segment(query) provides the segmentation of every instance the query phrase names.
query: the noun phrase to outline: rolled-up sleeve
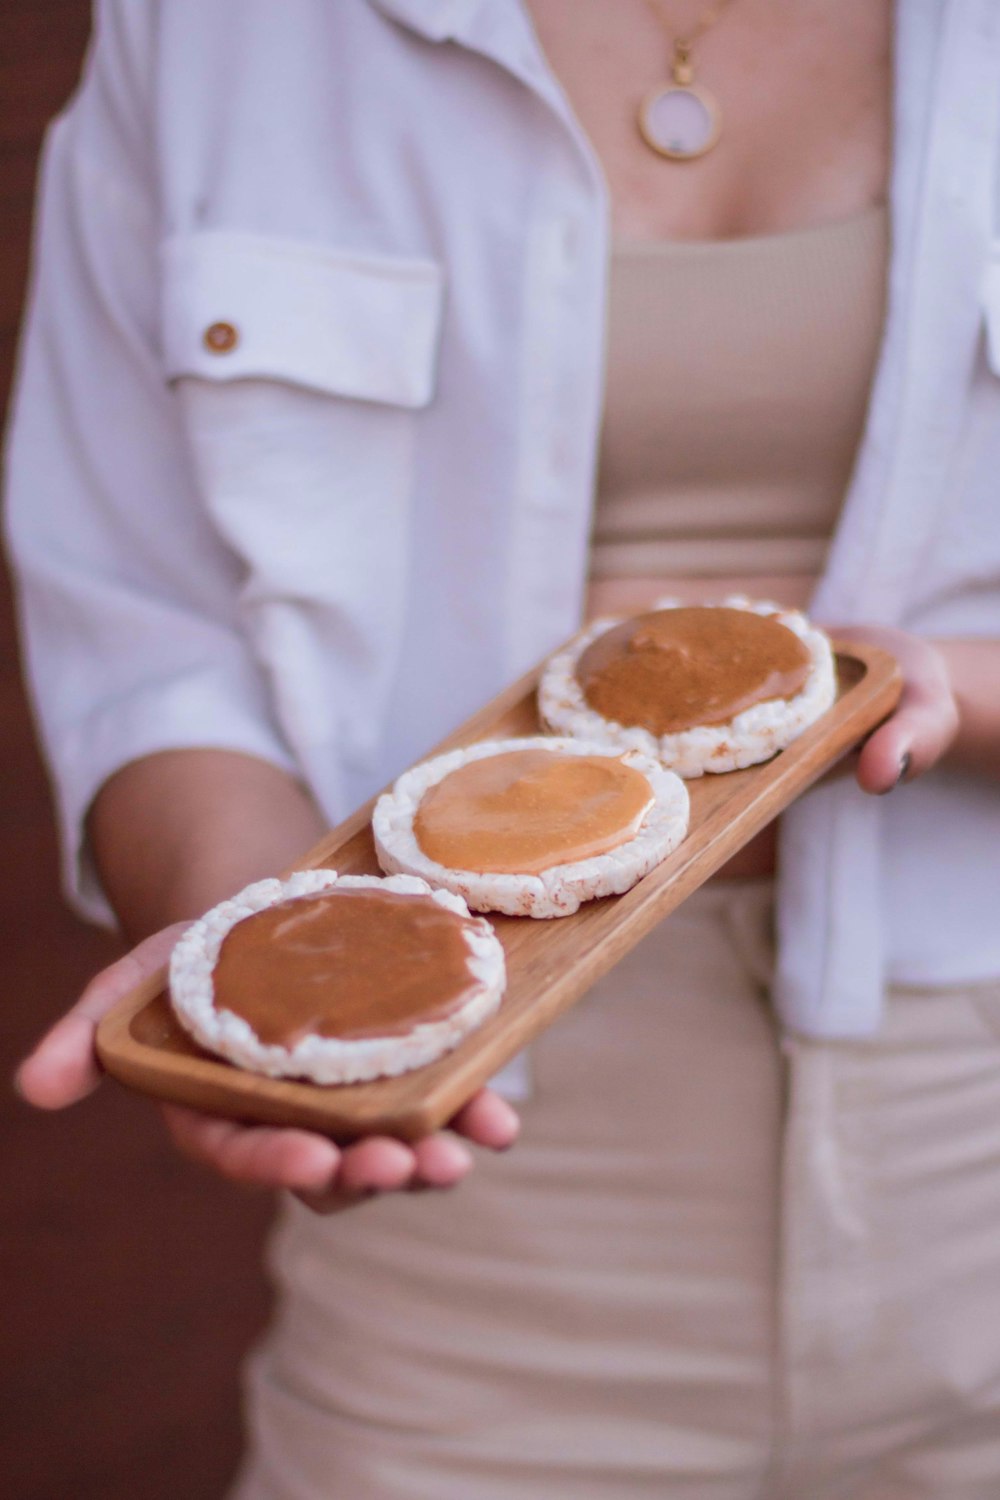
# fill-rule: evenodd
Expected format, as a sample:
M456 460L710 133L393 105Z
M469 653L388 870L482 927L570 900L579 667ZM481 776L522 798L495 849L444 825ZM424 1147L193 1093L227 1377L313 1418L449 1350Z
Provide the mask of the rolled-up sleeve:
M275 723L268 684L240 625L241 569L204 514L159 348L160 244L156 175L141 99L111 12L106 12L76 99L49 131L43 155L32 282L7 448L7 535L22 623L27 682L55 788L68 896L82 913L101 922L112 916L86 853L82 824L97 790L112 773L129 761L169 748L212 747L242 751L295 771L294 761Z

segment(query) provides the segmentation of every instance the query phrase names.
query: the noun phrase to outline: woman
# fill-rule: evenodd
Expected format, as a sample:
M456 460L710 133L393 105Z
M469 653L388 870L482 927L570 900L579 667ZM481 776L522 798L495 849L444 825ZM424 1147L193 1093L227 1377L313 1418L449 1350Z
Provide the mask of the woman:
M985 0L810 6L743 0L709 10L593 0L290 0L283 8L174 0L168 8L105 6L85 85L48 142L37 286L13 436L11 533L23 580L29 659L61 796L69 881L81 906L146 942L100 979L21 1071L35 1102L60 1106L91 1087L94 1018L169 946L176 924L297 851L572 628L587 609L637 608L665 591L711 599L734 587L799 603L898 652L908 683L900 710L867 742L854 770L869 794L944 767L882 805L841 779L811 795L784 822L778 861L780 953L772 983L770 840L763 839L640 947L536 1047L507 1090L523 1093L524 1139L508 1157L483 1159L459 1192L430 1201L390 1189L455 1184L471 1162L455 1138L355 1146L166 1112L181 1149L228 1175L295 1189L274 1252L284 1302L251 1374L252 1447L241 1497L749 1497L987 1497L1000 1481L1000 1359L995 1262L1000 970L988 882L998 828L996 664L1000 658L1000 534L992 501L1000 407L980 346L980 292L994 216L998 24ZM681 122L636 112L671 70L682 89L704 78L723 109L717 142L709 108L687 97ZM474 1143L507 1146L517 1129L508 1104L486 1092L455 1123Z

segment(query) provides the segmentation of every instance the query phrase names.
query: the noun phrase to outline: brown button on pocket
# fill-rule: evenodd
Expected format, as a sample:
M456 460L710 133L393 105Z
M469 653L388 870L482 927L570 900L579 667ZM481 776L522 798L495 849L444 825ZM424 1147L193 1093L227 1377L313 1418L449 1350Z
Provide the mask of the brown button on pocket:
M225 383L242 379L301 387L323 395L410 409L426 407L434 396L443 322L445 273L441 264L432 259L349 249L315 241L209 229L168 238L162 246L163 270L160 336L161 372L169 383L186 379Z
M222 354L227 353L235 349L239 341L238 331L233 324L223 321L212 323L205 331L203 337L203 342L206 349L215 354Z

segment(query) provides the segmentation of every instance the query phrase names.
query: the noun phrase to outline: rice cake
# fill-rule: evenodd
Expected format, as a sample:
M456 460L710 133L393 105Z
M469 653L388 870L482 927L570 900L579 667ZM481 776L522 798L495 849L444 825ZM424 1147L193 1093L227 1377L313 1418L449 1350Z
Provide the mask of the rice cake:
M538 688L539 713L548 728L611 749L640 751L686 778L740 769L767 760L789 744L834 703L836 692L835 664L829 639L801 613L768 601L753 601L734 595L718 605L690 606L671 599L658 600L651 615L633 617L635 647L626 640L624 650L634 649L636 660L644 653L644 679L648 686L648 703L625 723L600 711L589 698L579 672L590 651L617 630L626 631L629 618L601 618L545 664ZM781 627L800 649L804 669L790 697L773 694L772 686L782 675L768 674L765 663L755 661L762 687L758 701L736 701L729 715L710 723L711 715L680 728L665 715L678 713L693 681L718 682L721 630L711 629L701 632L712 644L700 660L689 644L668 642L656 661L656 614L662 615L668 626L670 610L685 615L703 614L704 622L713 627L742 613L765 625ZM757 639L737 646L745 661L761 652ZM756 624L747 636L764 634ZM711 706L711 686L703 698ZM679 701L670 701L671 690Z
M383 870L413 873L462 897L474 911L499 911L509 915L549 918L573 914L584 901L627 891L675 848L687 833L689 799L682 781L651 758L635 751L620 752L579 740L544 736L477 743L432 759L406 771L376 803L372 824L376 853ZM529 774L513 776L505 787L502 776L486 797L495 831L495 858L478 861L502 868L468 869L433 858L420 843L419 830L422 803L450 778L479 763L493 761L501 768L505 757L532 756ZM578 796L553 798L548 809L539 793L545 779L535 775L535 757L552 758L560 771L571 771L576 760L611 762L643 780L648 789L639 808L632 803L616 837L594 843L590 829L566 831L574 800L585 825L596 799L605 798L599 781L589 801ZM558 853L522 861L531 868L512 868L511 850L523 842L525 822L530 820ZM509 835L502 830L505 819L510 825Z
M321 1084L351 1083L404 1073L443 1056L498 1008L506 985L503 949L487 921L472 916L462 899L412 876L342 876L324 869L295 872L288 880L260 880L210 911L183 934L170 957L170 996L177 1018L202 1046L243 1068L273 1077L304 1077Z

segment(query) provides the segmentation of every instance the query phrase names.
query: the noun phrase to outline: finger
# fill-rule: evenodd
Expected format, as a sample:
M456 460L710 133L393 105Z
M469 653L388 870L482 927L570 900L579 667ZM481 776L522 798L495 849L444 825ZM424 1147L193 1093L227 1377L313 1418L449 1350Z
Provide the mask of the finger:
M932 768L950 746L958 727L958 712L949 695L926 693L916 689L905 694L900 707L887 722L873 733L862 748L857 764L857 779L862 790L883 795L905 780L911 780Z
M370 1140L345 1151L345 1168L338 1176L336 1185L320 1193L302 1192L295 1194L306 1206L318 1214L327 1215L355 1207L381 1192L399 1190L445 1189L455 1186L474 1165L470 1154L462 1144L446 1134L436 1134L402 1150L410 1152L412 1160L406 1162L393 1151L391 1168L387 1147L399 1147L401 1143L386 1139Z
M873 734L863 746L857 762L856 781L863 791L881 796L891 791L905 780L913 763L913 754L910 737L903 726L893 724L884 726Z
M23 1097L38 1108L56 1110L67 1106L85 1097L96 1088L101 1075L94 1051L95 1022L76 1012L71 1012L53 1027L30 1056L22 1063L15 1076L15 1086Z
M344 1148L335 1186L349 1193L372 1191L392 1191L408 1186L412 1179L416 1168L416 1158L413 1148L392 1138L372 1136Z
M520 1120L518 1114L506 1100L493 1090L488 1088L480 1091L457 1113L451 1123L451 1129L478 1145L496 1150L506 1149L516 1140L520 1130Z
M142 980L161 967L187 923L180 923L153 935L96 976L86 987L77 1003L42 1039L17 1072L15 1082L23 1097L39 1108L56 1109L68 1106L92 1092L100 1080L101 1073L94 1050L94 1039L98 1023L111 1008Z
M163 1105L162 1112L173 1141L187 1157L232 1181L266 1187L321 1191L333 1181L341 1163L341 1153L333 1142L324 1137L304 1130L258 1126L245 1126L229 1120L204 1115L177 1105Z
M414 1150L389 1137L370 1137L344 1149L340 1168L333 1184L321 1192L299 1192L295 1195L314 1213L328 1215L353 1207L382 1192L399 1190L411 1186L416 1170L416 1156Z
M415 1167L411 1186L443 1189L453 1187L464 1178L474 1165L469 1149L451 1135L442 1133L428 1137L414 1144Z
M886 627L836 627L835 634L842 638L874 642L895 655L902 670L905 686L896 711L863 745L858 761L857 780L865 791L884 794L904 780L910 780L931 768L950 746L958 731L959 717L944 656L931 644L900 631Z

